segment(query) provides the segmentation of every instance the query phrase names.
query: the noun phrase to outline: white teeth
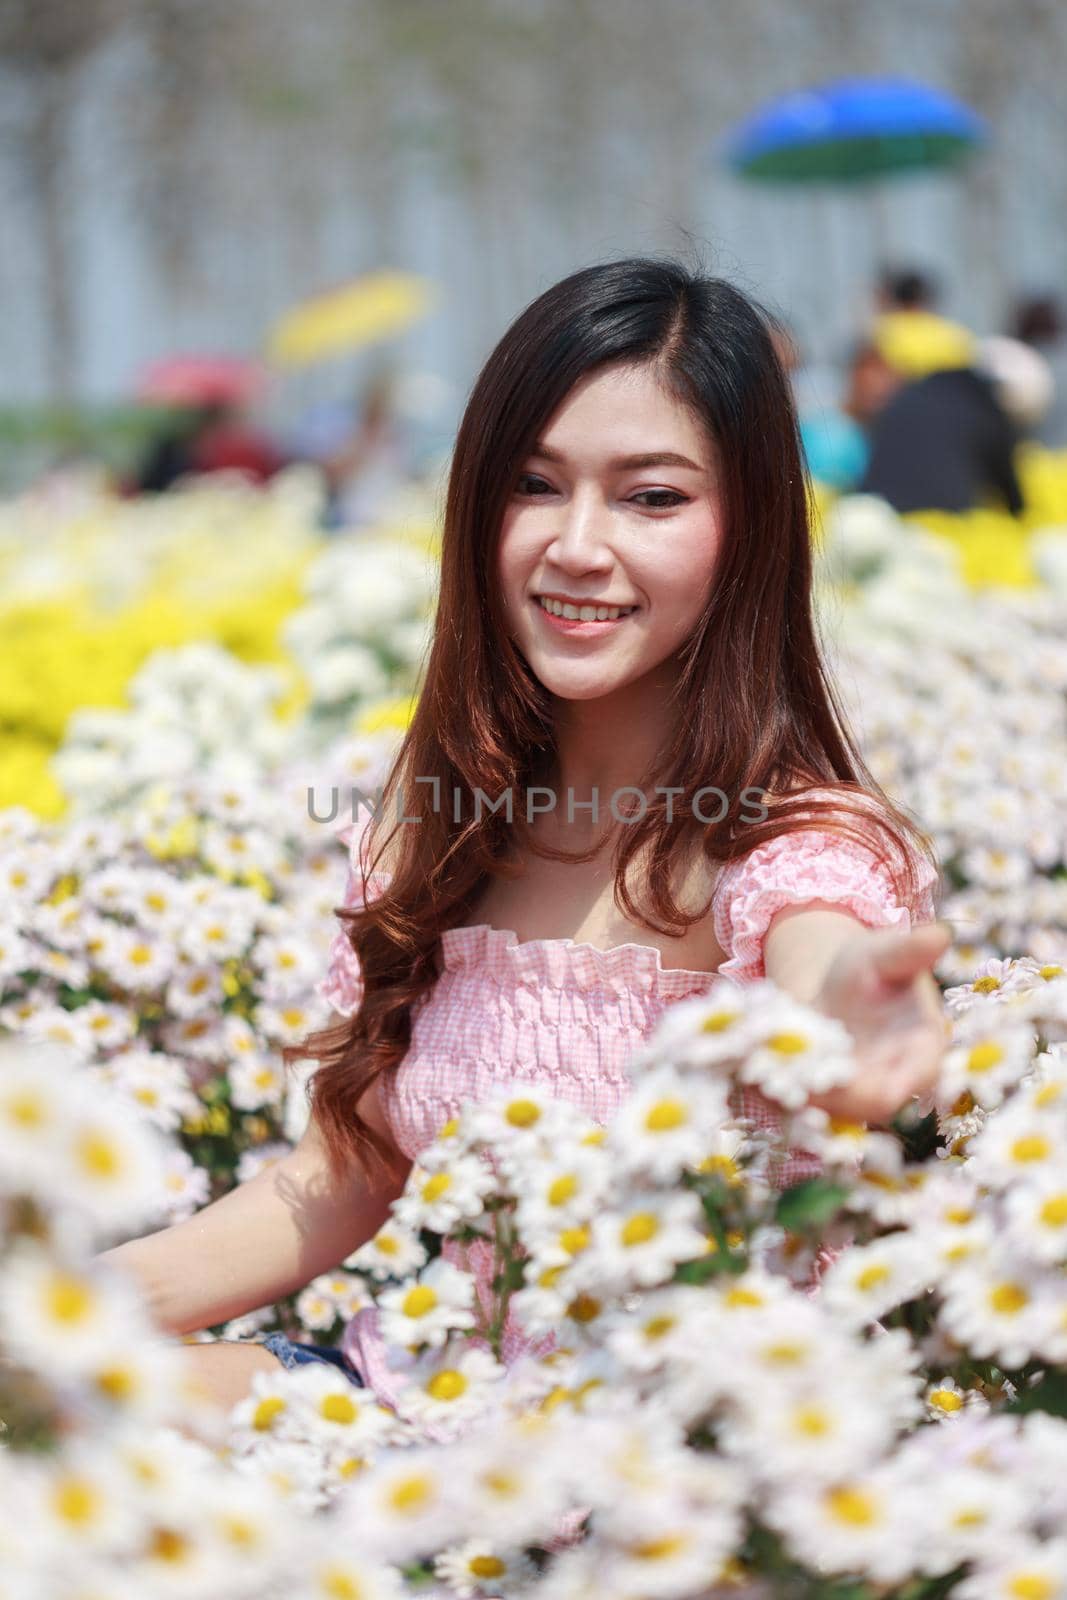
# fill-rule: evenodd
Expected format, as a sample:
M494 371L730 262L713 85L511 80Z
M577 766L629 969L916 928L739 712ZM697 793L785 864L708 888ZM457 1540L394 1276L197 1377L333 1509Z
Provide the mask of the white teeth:
M551 614L572 620L590 621L595 620L616 620L620 617L630 614L637 607L616 607L585 605L579 607L550 598L538 597L540 606Z

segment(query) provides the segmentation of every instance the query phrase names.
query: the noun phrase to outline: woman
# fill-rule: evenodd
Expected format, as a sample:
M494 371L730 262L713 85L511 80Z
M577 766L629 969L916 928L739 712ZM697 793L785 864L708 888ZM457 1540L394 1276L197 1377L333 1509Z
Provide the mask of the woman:
M315 1059L308 1130L293 1154L184 1223L110 1253L139 1274L158 1325L175 1334L211 1326L288 1294L343 1260L380 1226L414 1159L458 1106L503 1083L538 1083L603 1119L626 1095L625 1061L674 1000L702 992L718 971L743 983L764 975L843 1021L856 1039L857 1081L815 1101L844 1118L880 1122L933 1087L946 1033L931 968L947 946L947 929L930 921L936 875L925 840L879 791L854 748L821 663L811 614L808 503L795 414L766 313L733 287L670 262L635 259L586 268L546 291L507 330L476 382L456 440L446 508L439 607L422 693L371 827L352 838L353 873L324 991L340 1019L287 1055ZM388 1404L394 1386L372 1311L352 1319L339 1352L296 1346L280 1336L191 1347L206 1392L229 1408L275 1360L333 1359ZM773 1123L774 1107L746 1089L739 1109ZM512 1327L504 1349L518 1355L525 1341ZM471 1258L483 1290L488 1263Z

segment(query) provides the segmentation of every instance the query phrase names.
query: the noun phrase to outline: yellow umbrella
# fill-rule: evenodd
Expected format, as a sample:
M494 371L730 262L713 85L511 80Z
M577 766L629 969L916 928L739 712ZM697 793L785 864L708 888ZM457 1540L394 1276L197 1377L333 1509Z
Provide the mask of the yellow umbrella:
M342 287L302 302L283 316L271 331L267 350L272 361L286 366L302 366L373 343L406 329L427 312L436 300L436 288L430 281L410 273L383 271L363 276Z

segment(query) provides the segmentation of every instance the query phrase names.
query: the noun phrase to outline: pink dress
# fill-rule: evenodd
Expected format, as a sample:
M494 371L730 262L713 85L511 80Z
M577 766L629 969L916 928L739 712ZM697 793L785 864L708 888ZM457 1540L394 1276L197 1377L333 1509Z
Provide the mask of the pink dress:
M870 927L900 928L932 920L937 875L922 863L919 903L910 909L897 903L885 863L861 844L829 832L808 828L761 845L720 872L713 903L715 933L728 958L715 973L663 967L657 948L630 942L606 950L567 938L520 941L515 932L480 924L447 929L441 936L443 968L433 988L413 1007L411 1044L405 1058L382 1088L383 1109L399 1149L414 1160L465 1101L478 1100L503 1084L536 1083L601 1122L609 1120L628 1093L625 1061L673 1002L705 992L717 974L746 985L764 976L763 945L770 922L781 908L818 899L842 906ZM375 1308L358 1312L346 1327L341 1346L370 1388L387 1405L395 1400L397 1384L385 1360ZM362 983L357 960L342 927L331 945L329 970L317 990L337 1012L351 1016L361 1003ZM389 879L384 872L363 876L358 851L363 830L348 830L350 859L345 905L359 906ZM449 1248L444 1252L475 1273L480 1296L486 1293L493 1266L489 1247ZM765 1126L777 1125L776 1111L756 1090L744 1089L741 1109ZM818 1170L817 1159L797 1151L779 1181L791 1183ZM509 1364L531 1346L509 1318L502 1351Z

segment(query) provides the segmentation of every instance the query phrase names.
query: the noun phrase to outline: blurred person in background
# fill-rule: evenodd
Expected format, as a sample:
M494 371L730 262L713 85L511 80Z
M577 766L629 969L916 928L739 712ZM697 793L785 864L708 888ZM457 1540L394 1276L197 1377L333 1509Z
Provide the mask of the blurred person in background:
M1040 355L1048 365L1053 388L1045 414L1034 430L1034 439L1049 448L1058 450L1067 448L1067 323L1062 300L1052 292L1019 297L1009 316L1008 326L1011 337Z
M974 340L964 358L903 382L874 419L870 429L871 454L859 491L880 496L900 513L937 509L963 513L993 501L1017 516L1024 507L1013 455L1022 432L1006 408L995 375L984 369L982 352ZM948 346L939 360L948 360Z
M413 475L407 438L394 403L394 378L383 368L372 375L355 405L322 407L307 415L294 437L294 453L317 464L325 476L326 500L322 516L323 526L329 530L364 526L386 518L399 490Z
M887 265L880 270L874 289L874 299L877 314L889 314L903 311L913 313L933 313L940 299L940 287L933 275L915 267L892 267Z
M162 492L183 477L222 471L235 471L258 483L266 482L287 464L287 459L267 433L251 423L236 402L217 400L201 406L187 407L175 412L151 444L132 486L136 492Z

